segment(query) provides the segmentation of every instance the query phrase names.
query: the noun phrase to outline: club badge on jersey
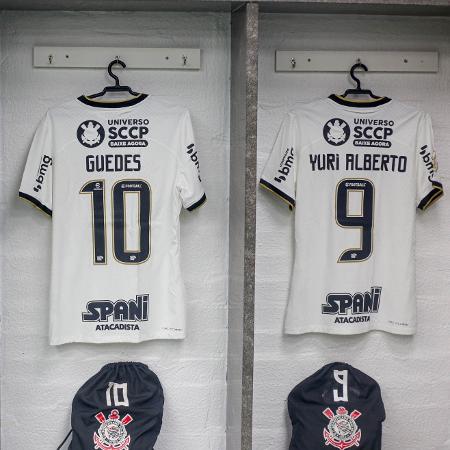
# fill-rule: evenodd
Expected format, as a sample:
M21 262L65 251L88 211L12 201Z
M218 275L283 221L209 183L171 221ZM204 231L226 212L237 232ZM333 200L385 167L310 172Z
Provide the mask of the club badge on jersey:
M335 448L341 450L351 449L366 450L381 450L382 423L385 419L385 413L379 386L373 379L357 369L345 363L333 363L327 365L297 385L288 396L288 408L292 426L292 436L289 450L315 450Z
M273 192L295 210L295 257L285 318L285 331L288 335L315 332L335 334L354 334L377 330L400 334L413 334L416 328L415 281L415 213L417 209L424 210L442 196L443 188L438 178L436 156L430 116L401 103L385 98L363 102L353 102L332 94L328 99L316 100L288 113L283 122L261 177L261 186Z

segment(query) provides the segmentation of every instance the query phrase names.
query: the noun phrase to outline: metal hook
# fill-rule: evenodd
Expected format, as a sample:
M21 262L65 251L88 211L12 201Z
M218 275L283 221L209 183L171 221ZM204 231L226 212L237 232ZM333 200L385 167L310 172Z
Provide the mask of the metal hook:
M184 66L186 66L188 57L184 55L182 55L183 65Z
M291 64L292 68L295 68L296 66L296 60L293 56L291 59Z
M358 62L351 67L350 71L350 75L353 80L357 83L357 90L360 90L361 88L361 83L360 79L355 76L355 71L357 68L361 68L365 71L367 72L368 70L367 66L365 64L361 63L359 59L358 58Z
M113 73L112 71L112 67L117 64L121 66L123 67L121 68L126 68L126 64L122 61L120 60L118 56L116 56L116 59L109 64L107 69L108 73L115 81L115 86L119 86L120 84L118 76Z

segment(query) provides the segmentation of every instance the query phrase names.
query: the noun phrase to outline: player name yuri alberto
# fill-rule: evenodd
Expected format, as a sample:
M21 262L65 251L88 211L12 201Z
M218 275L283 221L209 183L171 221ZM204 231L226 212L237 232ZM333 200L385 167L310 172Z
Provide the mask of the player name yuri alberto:
M376 154L368 153L349 153L342 155L335 153L322 153L318 154L309 154L309 160L312 171L337 171L341 170L354 171L374 171L397 172L406 172L407 168L407 156L375 153Z

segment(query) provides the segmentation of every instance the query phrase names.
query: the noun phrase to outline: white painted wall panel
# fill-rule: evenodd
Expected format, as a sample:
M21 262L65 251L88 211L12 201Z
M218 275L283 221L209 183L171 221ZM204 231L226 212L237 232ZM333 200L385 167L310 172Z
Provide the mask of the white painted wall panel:
M293 216L284 205L269 194L260 190L257 211L256 316L254 418L254 448L258 450L284 450L288 448L291 430L286 407L287 394L296 384L328 362L344 360L373 376L381 384L387 415L384 430L384 450L450 449L449 415L447 411L450 394L450 304L449 300L450 274L450 199L448 195L426 213L417 215L417 280L419 329L415 337L402 337L377 332L362 336L338 337L321 335L283 336L282 329L293 256ZM389 74L381 73L362 75L363 83L376 93L395 98L432 113L441 175L448 192L450 184L450 20L444 18L289 15L265 14L261 23L258 143L258 165L260 173L267 158L284 114L296 105L337 92L342 92L350 85L345 74L327 73L274 73L275 49L321 50L379 50L440 51L440 71L436 74Z
M162 432L156 450L225 450L227 318L229 135L229 13L121 13L9 12L2 14L1 82L3 115L3 199L5 203L4 267L2 348L3 352L2 450L30 449L45 450L56 448L69 428L71 400L77 389L105 363L120 360L137 360L148 364L159 376L165 390L166 402ZM190 108L201 158L201 168L208 200L206 205L194 213L181 213L182 266L188 294L188 338L183 342L156 341L135 345L89 345L73 344L56 347L48 346L47 327L51 224L49 219L18 199L17 192L30 141L38 122L47 109L81 94L100 91L109 80L105 71L82 69L37 69L32 67L32 50L35 45L79 46L190 47L202 49L202 69L198 72L129 70L122 73L121 81L137 90L151 93Z

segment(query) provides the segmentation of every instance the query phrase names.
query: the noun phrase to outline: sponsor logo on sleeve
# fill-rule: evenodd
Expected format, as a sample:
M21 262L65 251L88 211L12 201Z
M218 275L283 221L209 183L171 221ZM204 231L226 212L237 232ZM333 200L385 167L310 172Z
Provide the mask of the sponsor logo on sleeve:
M42 188L42 186L45 180L48 170L52 164L52 160L51 156L43 155L40 162L36 175L35 184L33 188L34 192L39 192Z
M201 181L199 160L197 152L195 148L195 144L191 142L186 148L187 155L188 155L190 159L197 169L199 182L200 181Z
M434 178L434 176L438 169L438 166L436 157L436 153L435 151L431 151L428 147L428 145L423 145L425 146L422 146L419 153L428 171L429 175L428 178L431 182Z
M292 146L286 150L280 163L280 167L274 180L279 183L282 183L286 181L292 169L294 162L294 150Z

